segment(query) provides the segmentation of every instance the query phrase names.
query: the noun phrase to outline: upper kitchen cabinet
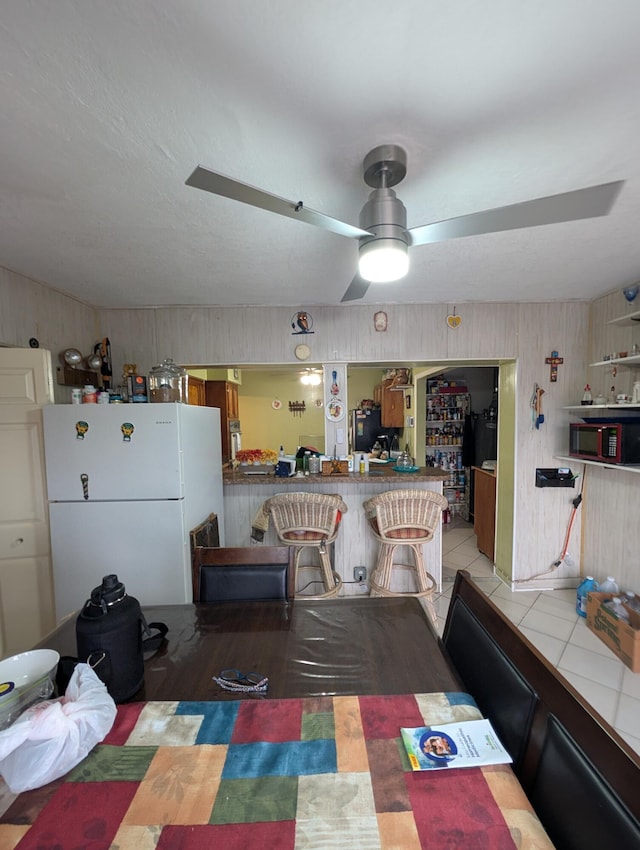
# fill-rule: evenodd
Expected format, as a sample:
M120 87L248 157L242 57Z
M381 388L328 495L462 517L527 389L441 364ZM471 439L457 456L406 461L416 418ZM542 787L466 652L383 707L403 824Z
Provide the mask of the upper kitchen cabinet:
M187 392L188 404L199 406L206 406L205 385L205 380L194 376L190 375L188 379Z
M374 391L374 402L380 405L381 411L381 424L383 427L404 428L404 417L405 403L403 390L396 385L394 381L390 380L385 380L375 386Z
M206 405L219 408L220 412L222 447L222 463L228 463L231 457L230 421L239 419L238 412L239 408L238 401L238 385L232 382L207 380L205 384L205 391Z

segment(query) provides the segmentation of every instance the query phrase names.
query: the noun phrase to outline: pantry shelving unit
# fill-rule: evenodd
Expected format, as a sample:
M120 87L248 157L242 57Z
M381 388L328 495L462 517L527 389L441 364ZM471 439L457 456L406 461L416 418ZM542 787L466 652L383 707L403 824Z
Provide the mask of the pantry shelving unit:
M449 478L443 482L443 493L448 500L450 515L458 515L468 521L470 513L470 469L462 466L463 433L466 415L470 412L470 395L465 392L458 392L453 388L443 388L434 383L429 389L427 396L425 453L428 465L440 467L449 474Z

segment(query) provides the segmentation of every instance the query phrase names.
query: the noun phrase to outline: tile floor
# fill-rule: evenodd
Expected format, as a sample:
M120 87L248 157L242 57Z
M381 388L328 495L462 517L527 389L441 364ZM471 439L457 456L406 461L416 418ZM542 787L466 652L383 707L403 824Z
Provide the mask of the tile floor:
M441 634L446 616L456 570L462 568L466 569L493 601L559 671L635 750L640 753L640 673L632 673L586 626L586 621L575 613L575 590L512 592L503 582L494 576L492 563L478 551L472 525L460 519L443 526L443 592L436 597L435 603Z

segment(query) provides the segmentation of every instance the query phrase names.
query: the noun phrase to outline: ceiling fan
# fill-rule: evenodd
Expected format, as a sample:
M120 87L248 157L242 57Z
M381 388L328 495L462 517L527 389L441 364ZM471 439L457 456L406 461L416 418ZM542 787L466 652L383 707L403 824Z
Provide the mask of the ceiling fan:
M391 282L405 276L409 267L408 248L455 238L607 215L625 181L616 181L483 211L407 229L406 209L392 188L403 180L406 174L407 157L404 148L391 144L376 147L368 153L363 162L364 182L373 189L360 214L359 228L306 207L302 201L291 201L198 165L186 181L187 185L314 225L346 237L359 240L359 270L342 297L342 302L360 299L364 296L371 282Z

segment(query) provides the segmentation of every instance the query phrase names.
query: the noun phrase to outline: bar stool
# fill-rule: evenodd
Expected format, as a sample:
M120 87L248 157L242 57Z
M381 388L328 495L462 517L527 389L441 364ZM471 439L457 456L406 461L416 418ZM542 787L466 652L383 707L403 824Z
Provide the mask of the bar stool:
M379 553L370 582L370 596L416 596L436 625L437 619L432 597L436 582L433 576L426 571L422 546L432 539L441 521L443 509L447 507L447 500L443 495L430 491L405 489L385 492L364 502L365 513L374 535L380 543ZM413 592L399 592L390 590L394 567L413 571L417 590ZM408 547L411 551L413 564L393 563L396 547Z
M294 570L296 586L299 573L308 570L319 571L324 591L319 594L304 594L305 598L316 599L328 598L337 596L342 586L342 579L332 568L329 552L329 548L336 538L339 530L341 516L347 511L347 506L338 495L301 492L277 494L268 499L263 506L264 511L273 521L274 529L281 543L294 547ZM305 547L317 550L319 564L300 565L300 557Z

